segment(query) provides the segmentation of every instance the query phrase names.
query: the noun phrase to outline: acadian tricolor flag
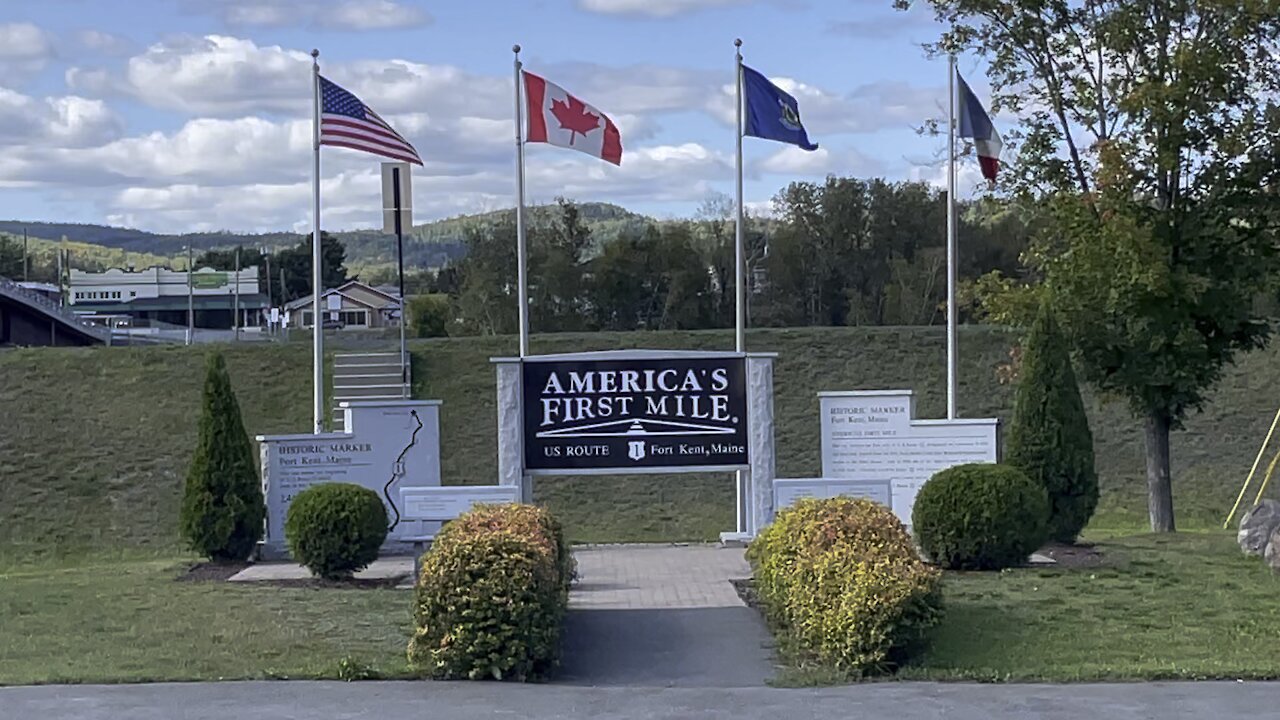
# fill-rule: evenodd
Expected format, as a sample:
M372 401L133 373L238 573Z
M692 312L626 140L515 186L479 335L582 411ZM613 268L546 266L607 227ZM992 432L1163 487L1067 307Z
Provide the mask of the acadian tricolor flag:
M959 92L959 105L958 112L959 128L958 137L972 139L978 157L983 177L990 181L995 182L999 168L999 158L1002 147L1002 142L987 112L961 76L956 72Z

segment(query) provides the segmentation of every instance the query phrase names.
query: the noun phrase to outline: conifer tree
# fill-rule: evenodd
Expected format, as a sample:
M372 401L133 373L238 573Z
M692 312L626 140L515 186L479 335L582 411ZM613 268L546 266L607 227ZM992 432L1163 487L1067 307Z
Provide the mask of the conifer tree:
M180 517L181 533L192 549L211 559L222 561L247 559L262 536L265 508L260 484L255 467L253 450L245 430L223 357L215 352L208 357L197 447L188 472Z
M1098 501L1098 486L1091 433L1065 338L1056 324L1052 311L1047 302L1042 305L1025 341L1013 416L1009 432L1005 460L1045 486L1050 499L1050 538L1060 542L1073 542L1092 516Z

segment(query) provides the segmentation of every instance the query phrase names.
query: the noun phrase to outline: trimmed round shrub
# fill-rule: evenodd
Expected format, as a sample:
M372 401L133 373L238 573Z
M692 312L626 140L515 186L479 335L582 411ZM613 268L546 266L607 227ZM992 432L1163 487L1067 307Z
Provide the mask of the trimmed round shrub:
M563 623L575 567L559 523L546 510L528 505L481 505L444 526L424 558L415 591L414 612L415 629L407 650L410 664L436 679L494 679L527 680L543 678L558 664Z
M940 471L926 483L917 496L912 515L914 532L922 550L933 562L950 569L979 570L1000 569L1021 564L1048 539L1049 504L1045 488L1014 467L997 464L966 464Z
M315 575L327 579L346 578L366 567L375 560L387 534L388 519L385 507L375 491L350 483L326 483L307 488L293 498L286 517L285 528L286 541L293 558L306 567Z
M805 499L779 513L774 523L764 530L748 548L747 556L753 567L757 593L768 618L789 650L854 677L888 672L918 651L928 631L941 617L940 574L920 560L906 529L889 509L866 499L835 498L821 500Z

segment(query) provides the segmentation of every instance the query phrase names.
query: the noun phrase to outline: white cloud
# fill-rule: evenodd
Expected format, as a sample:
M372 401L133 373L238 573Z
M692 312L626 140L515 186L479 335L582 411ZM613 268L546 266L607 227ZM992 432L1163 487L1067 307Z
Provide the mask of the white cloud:
M0 23L0 70L4 75L6 81L12 82L16 76L23 77L41 71L54 56L54 49L50 37L42 29L31 23L19 22L15 23Z
M303 172L291 181L269 179L232 185L171 181L151 186L135 185L113 192L103 200L104 213L112 222L166 232L231 229L253 231L308 228L310 223L310 182ZM708 195L714 181L727 179L732 172L728 158L695 144L638 148L625 156L623 168L557 149L531 146L526 169L529 203L547 202L560 195L585 200L634 200L683 201ZM454 167L431 165L414 171L415 217L420 220L511 206L514 200L512 157L507 156L501 165ZM328 171L322 183L322 224L329 228L376 227L380 222L380 177L375 161L362 155L326 153L326 167L342 165L336 172Z
M90 51L106 55L117 56L124 56L134 52L135 46L133 42L120 36L98 30L90 29L76 33L76 40L84 48Z
M151 106L185 112L224 115L264 110L305 112L311 94L310 57L307 53L274 46L260 47L250 40L226 36L212 35L201 38L183 37L154 45L128 61L123 88Z
M961 159L957 165L956 180L957 188L956 193L958 198L972 197L987 189L988 183L982 176L980 167L973 161L968 161ZM936 188L945 189L947 185L947 169L944 161L937 164L923 165L913 165L908 172L908 179L914 181L925 182Z
M735 5L746 4L754 0L578 0L578 6L585 11L602 14L621 15L640 15L652 17L668 17L698 10Z
M0 87L0 146L23 147L31 145L55 145L61 147L79 147L103 142L118 136L121 130L119 118L102 101L73 96L35 98Z
M879 174L883 169L879 162L853 149L845 149L833 150L827 147L821 147L813 151L807 151L795 146L785 146L754 165L753 170L758 172L796 176L823 177L831 174L847 176L865 176Z
M328 29L360 31L420 27L431 22L431 16L414 2L398 2L394 0L331 0L324 2L309 0L222 0L211 5L201 4L201 9L214 9L226 24L233 27L275 27L298 26L320 27Z
M371 30L419 27L432 21L430 16L420 8L390 0L344 0L334 4L331 9L317 12L317 24L332 28L358 30Z

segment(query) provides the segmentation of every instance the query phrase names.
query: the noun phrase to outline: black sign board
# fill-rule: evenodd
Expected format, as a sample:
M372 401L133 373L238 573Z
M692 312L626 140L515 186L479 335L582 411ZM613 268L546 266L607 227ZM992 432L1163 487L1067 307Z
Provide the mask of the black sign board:
M748 464L745 360L741 357L643 357L632 359L588 360L575 359L526 361L523 365L523 398L525 470L538 472L595 470L620 472L656 468L734 468Z

